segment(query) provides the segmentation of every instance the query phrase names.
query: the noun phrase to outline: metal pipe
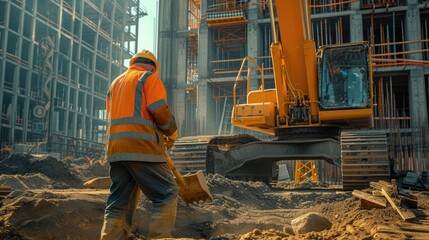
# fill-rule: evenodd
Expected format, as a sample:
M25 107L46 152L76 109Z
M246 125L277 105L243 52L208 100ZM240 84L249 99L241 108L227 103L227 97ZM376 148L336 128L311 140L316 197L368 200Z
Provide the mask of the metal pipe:
M305 40L310 40L311 38L310 21L309 17L310 18L309 12L308 1L306 0L305 0L301 2L303 2L303 4L301 4L301 10L303 14L302 13L303 19L303 23L304 23L303 27L304 37Z
M273 39L274 43L278 43L278 41L275 25L274 13L272 0L269 1L270 5L270 14L272 29L273 35Z

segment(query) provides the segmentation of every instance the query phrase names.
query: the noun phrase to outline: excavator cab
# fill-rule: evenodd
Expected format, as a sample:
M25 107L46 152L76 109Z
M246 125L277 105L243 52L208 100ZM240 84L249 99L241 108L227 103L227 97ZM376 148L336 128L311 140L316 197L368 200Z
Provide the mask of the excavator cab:
M357 128L363 127L366 128L373 126L373 100L372 88L373 84L371 62L371 52L368 44L364 42L360 43L355 43L324 46L320 48L317 55L318 69L318 90L319 112L319 120L322 125L329 124L334 124L339 126Z
M350 45L328 46L324 47L322 56L320 56L319 73L319 91L320 111L344 109L371 108L371 98L370 93L372 81L370 71L368 46L364 44L355 45Z

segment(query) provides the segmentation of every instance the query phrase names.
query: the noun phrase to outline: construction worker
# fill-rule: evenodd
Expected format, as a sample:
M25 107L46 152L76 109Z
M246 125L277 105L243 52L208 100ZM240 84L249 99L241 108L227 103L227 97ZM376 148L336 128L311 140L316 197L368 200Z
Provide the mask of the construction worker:
M347 88L346 90L348 73L344 68L340 68L339 66L335 65L332 66L330 71L331 75L331 80L332 84L335 103L336 106L342 106L347 103Z
M159 66L155 57L150 51L144 50L132 56L128 70L116 78L111 85L106 100L106 111L108 122L106 149L107 160L110 164L110 177L112 182L105 212L103 226L101 232L101 239L127 239L130 232L134 215L139 199L140 189L153 204L152 213L150 217L149 232L148 239L171 237L171 230L175 223L178 195L178 190L171 171L166 162L165 155L165 148L171 148L178 136L175 120L166 102L166 93L163 83L158 76Z
M1 150L1 156L9 156L11 154L12 150L13 149L8 146L8 145L4 145Z

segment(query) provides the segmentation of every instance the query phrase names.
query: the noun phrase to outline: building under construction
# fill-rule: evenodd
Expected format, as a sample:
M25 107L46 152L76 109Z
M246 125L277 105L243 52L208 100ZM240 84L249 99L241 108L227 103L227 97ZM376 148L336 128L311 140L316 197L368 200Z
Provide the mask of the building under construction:
M264 69L265 78L273 78L272 65L270 57L270 45L273 41L270 19L269 0L180 0L178 1L160 1L158 43L158 57L162 68L160 73L168 88L169 100L178 122L181 136L240 133L245 131L231 126L231 114L233 102L233 86L244 57L252 55ZM365 41L369 42L372 49L375 101L375 128L385 129L388 136L390 155L395 158L399 169L410 169L419 171L428 169L428 141L429 57L429 2L420 0L310 0L312 35L317 47L322 45Z
M98 152L104 148L106 126L105 105L105 95L112 80L127 68L123 66L124 59L129 59L137 50L137 38L139 27L139 18L146 14L140 0L116 0L112 1L96 0L0 0L0 106L1 118L0 141L4 146L13 145L14 150L27 153L48 152L56 152L64 156L76 156Z

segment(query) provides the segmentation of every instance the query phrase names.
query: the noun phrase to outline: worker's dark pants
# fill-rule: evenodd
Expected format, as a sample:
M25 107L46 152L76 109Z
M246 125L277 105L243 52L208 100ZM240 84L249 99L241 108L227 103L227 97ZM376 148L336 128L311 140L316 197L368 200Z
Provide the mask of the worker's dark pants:
M135 211L137 207L141 188L147 198L152 201L153 205L149 228L149 238L164 238L171 237L170 233L175 223L178 195L178 191L171 171L166 163L133 162L128 161L124 162L115 162L110 164L110 177L112 182L105 212L103 227L101 231L101 240L112 239L127 239L130 232Z

